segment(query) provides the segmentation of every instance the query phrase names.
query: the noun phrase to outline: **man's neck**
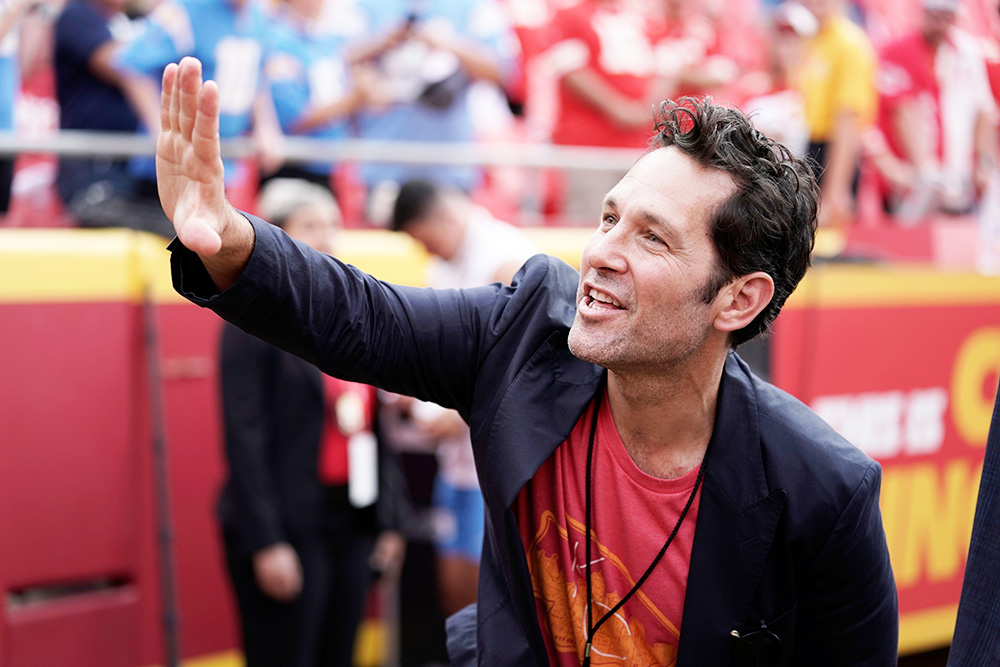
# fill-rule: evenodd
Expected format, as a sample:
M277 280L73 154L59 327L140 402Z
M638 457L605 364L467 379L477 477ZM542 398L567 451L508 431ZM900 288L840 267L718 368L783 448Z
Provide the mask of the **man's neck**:
M655 477L667 479L679 477L699 466L706 452L714 427L718 392L725 360L724 356L711 364L691 365L674 369L671 373L645 374L609 372L608 397L617 430L627 451L640 470Z

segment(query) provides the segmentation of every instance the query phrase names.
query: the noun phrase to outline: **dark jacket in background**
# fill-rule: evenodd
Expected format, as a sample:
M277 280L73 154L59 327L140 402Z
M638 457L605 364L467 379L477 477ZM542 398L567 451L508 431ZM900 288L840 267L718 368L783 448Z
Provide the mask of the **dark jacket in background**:
M394 453L379 446L379 499L372 508L355 509L347 504L346 488L332 489L321 484L317 472L325 403L321 372L314 366L229 325L224 328L220 346L220 372L226 453L231 472L219 500L219 516L224 526L238 535L242 549L248 554L266 546L311 534L322 527L372 533L385 529L401 529L405 505L402 478Z
M401 528L403 504L402 476L392 452L379 447L379 495L375 505L356 509L349 504L347 485L329 486L319 481L318 464L325 414L324 387L320 372L313 365L228 325L223 330L220 348L220 375L226 454L230 473L221 494L218 508L226 551L227 566L239 609L247 667L345 667L351 664L351 651L373 574L368 563L378 531ZM302 592L294 601L282 602L266 596L257 585L253 563L254 552L281 542L291 544L299 558L303 580Z

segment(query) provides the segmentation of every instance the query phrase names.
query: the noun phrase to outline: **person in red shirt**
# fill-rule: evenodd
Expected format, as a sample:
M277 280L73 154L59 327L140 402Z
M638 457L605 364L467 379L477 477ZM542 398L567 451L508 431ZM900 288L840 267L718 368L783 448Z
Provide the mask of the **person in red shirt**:
M702 0L661 0L663 28L655 45L658 69L669 82L667 93L673 99L685 96L701 97L710 94L718 101L729 98L735 91L731 90L741 72L741 67L734 56L738 54L746 58L747 52L755 50L759 37L759 32L753 29L753 21L745 21L744 14L756 15L749 11L734 11L727 14L725 21L706 12ZM739 29L727 29L727 24L737 24Z
M972 38L954 26L959 4L957 0L925 0L919 30L885 46L880 55L878 129L885 144L876 139L870 152L878 169L885 208L902 222L915 222L926 216L940 211L959 214L971 212L978 194L983 190L990 171L996 168L996 105L991 93L982 52Z
M560 111L552 135L553 143L565 145L641 147L648 138L648 128L652 115L652 103L661 97L656 94L656 64L653 46L658 27L650 16L636 11L620 0L585 0L557 14L553 21L560 31L558 42L553 48L558 52L562 68L560 79Z
M551 138L553 143L561 145L635 148L637 152L645 146L654 102L663 98L666 81L658 75L654 45L663 25L652 13L639 12L624 0L583 0L578 4L557 13L552 22L558 29L554 44L545 56L558 82L558 105ZM592 216L604 194L621 176L620 172L580 171L567 172L562 211L571 219L582 220Z

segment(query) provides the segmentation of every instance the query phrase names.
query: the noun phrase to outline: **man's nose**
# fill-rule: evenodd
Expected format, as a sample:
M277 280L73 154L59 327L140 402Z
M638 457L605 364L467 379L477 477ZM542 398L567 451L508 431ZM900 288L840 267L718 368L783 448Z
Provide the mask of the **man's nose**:
M619 221L615 226L603 233L599 232L595 237L588 251L588 262L594 269L606 269L618 272L624 271L627 265L625 252L629 237L626 225Z

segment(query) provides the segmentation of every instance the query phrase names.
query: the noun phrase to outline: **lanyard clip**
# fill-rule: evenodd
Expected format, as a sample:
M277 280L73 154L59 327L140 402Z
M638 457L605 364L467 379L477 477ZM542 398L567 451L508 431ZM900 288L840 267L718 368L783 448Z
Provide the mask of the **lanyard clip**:
M731 630L730 635L737 639L737 644L735 650L735 664L739 667L765 667L771 665L776 665L780 662L781 654L781 641L779 637L768 629L765 622L761 621L760 629L741 634L736 630Z

